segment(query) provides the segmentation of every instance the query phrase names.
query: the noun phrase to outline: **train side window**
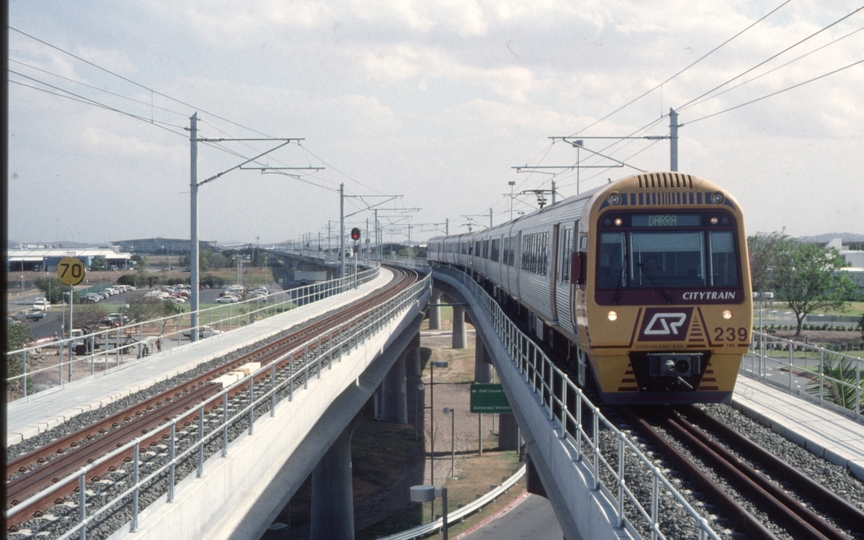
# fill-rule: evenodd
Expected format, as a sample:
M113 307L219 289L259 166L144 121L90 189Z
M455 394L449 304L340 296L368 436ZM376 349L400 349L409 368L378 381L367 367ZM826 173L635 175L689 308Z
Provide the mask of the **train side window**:
M573 247L573 228L564 228L563 234L561 236L559 255L560 267L559 276L561 282L568 283L570 280L570 276Z

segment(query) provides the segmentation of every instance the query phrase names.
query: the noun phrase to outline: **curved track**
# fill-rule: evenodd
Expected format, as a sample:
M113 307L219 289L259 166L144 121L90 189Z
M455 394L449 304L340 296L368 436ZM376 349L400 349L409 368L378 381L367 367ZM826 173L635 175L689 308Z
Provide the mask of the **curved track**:
M294 364L303 360L304 351L294 350L301 344L319 335L317 347L328 347L327 336L333 330L346 329L351 320L407 289L419 279L416 272L389 266L395 277L387 286L352 304L325 316L289 334L172 388L26 454L17 457L7 462L6 507L7 511L74 473L81 467L94 461L135 438L175 419L182 425L191 425L199 415L194 409L203 402L211 401L204 406L205 413L223 407L223 401L210 399L222 391L222 385L213 380L252 362L273 366L276 372L294 369ZM51 506L64 503L64 499L78 489L77 484L73 482L43 498L31 502L6 516L7 531L15 532L23 521L42 516ZM116 470L133 458L131 449L97 468L88 480L92 484L100 481L102 475ZM142 447L155 447L170 436L166 427L145 439ZM253 386L269 378L270 374L266 373L254 378ZM229 393L228 400L248 390L248 386Z

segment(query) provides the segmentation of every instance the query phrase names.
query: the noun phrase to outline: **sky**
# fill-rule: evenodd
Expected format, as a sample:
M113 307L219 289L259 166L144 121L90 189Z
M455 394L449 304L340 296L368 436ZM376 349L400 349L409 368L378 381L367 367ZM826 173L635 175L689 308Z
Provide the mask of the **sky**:
M336 241L343 184L346 227L359 227L365 239L377 207L386 242L421 242L448 229L451 234L501 222L537 207L534 191L555 188L560 199L638 172L670 170L670 141L644 138L669 135L669 109L679 112L678 170L706 178L728 189L745 209L747 233L782 231L793 236L864 230L864 50L864 8L856 1L765 0L710 2L679 0L389 0L125 1L9 0L9 59L8 238L25 243L68 241L93 244L148 237L190 237L191 116L198 118L198 173L198 194L199 237L203 240L268 244L309 238ZM583 139L581 151L552 136ZM296 139L277 149L278 139Z

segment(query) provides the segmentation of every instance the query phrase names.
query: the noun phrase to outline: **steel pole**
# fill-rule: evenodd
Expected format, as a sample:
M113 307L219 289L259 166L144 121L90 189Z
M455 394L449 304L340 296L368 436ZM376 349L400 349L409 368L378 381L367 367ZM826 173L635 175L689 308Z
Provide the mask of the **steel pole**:
M455 477L455 410L450 408L451 418L451 478Z
M345 278L345 254L344 235L345 237L344 228L344 182L340 186L340 251L341 271L340 278Z
M670 171L678 171L678 114L674 109L670 108Z
M190 118L190 198L191 202L190 211L190 226L191 232L190 251L191 325L192 330L199 326L199 249L197 203L198 190L197 171L197 112ZM193 331L190 335L190 339L193 343L198 340L198 333Z

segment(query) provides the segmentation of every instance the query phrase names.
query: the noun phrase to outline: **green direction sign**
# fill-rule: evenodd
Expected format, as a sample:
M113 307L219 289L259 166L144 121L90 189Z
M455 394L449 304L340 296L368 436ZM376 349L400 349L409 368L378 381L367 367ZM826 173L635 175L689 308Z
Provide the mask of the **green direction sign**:
M475 413L511 413L512 411L506 396L503 391L501 384L472 383L471 387L470 400L470 412Z

